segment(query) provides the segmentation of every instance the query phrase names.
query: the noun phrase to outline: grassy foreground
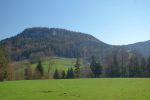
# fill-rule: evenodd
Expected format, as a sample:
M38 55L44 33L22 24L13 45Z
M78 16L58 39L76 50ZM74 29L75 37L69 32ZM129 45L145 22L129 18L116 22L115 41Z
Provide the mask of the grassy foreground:
M137 78L133 79L125 78L111 78L113 79L105 78L101 78L97 79L80 79L52 80L39 80L23 81L19 81L1 82L0 85L0 100L150 100L150 79L141 79Z

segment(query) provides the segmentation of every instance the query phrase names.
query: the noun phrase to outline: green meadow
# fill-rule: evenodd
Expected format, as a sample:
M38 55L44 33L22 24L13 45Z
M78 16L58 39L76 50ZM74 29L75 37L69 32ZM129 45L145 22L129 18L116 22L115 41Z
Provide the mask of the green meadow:
M54 80L31 80L13 81L9 81L1 82L0 85L0 100L150 100L150 79L146 78L100 78L96 79L74 79Z
M52 72L56 69L61 70L66 70L71 67L75 67L74 66L76 59L74 58L67 58L55 57L51 59L50 58L46 58L42 59L42 64L44 68L44 69L46 73L49 67L50 67L50 71ZM37 63L35 63L31 65L31 66L34 70L37 65Z
M52 75L56 68L57 69L60 71L64 70L67 71L69 67L70 69L71 67L74 68L74 63L75 65L76 59L74 58L66 58L58 57L55 57L51 58L46 58L42 59L42 65L44 69L44 73L47 74L49 69L50 71L50 72ZM15 69L15 71L18 76L22 76L23 78L24 74L24 71L27 61L20 61L19 63L18 61L17 69ZM38 63L34 63L30 65L33 70L33 73ZM81 59L81 63L82 65L82 61Z

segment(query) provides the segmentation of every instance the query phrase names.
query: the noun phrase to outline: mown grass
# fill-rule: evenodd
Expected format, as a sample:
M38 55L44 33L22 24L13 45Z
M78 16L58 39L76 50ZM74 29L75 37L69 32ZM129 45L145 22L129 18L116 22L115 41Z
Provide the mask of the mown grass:
M1 82L0 85L0 100L150 100L150 79L146 78L145 79L135 78L108 78L100 78L98 79L81 79L51 80L39 80L23 81L19 81Z

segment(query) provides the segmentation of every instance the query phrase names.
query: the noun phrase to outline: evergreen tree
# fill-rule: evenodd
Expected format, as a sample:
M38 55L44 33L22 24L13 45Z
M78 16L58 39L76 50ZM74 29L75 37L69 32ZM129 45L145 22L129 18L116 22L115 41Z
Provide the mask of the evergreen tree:
M59 79L59 73L57 69L56 69L53 76L54 79Z
M61 74L61 78L64 79L66 78L66 74L64 69Z
M134 60L132 56L129 61L128 68L128 76L130 77L134 77L134 61L132 60Z
M100 63L96 63L95 69L96 67L95 76L98 77L102 74L102 67Z
M73 78L74 78L74 72L72 67L70 70L70 77Z
M41 78L44 74L44 71L41 61L39 61L37 67L36 68L36 72L37 78Z
M142 58L141 61L140 65L140 69L141 73L140 71L140 77L147 77L148 76L147 65L146 67L146 62L145 58Z
M7 70L6 72L8 65L9 62L8 57L3 46L0 45L0 81L3 81L7 76Z
M93 73L95 78L100 76L101 72L102 72L102 68L101 64L96 62L96 60L94 56L92 56L92 60L90 66L91 70Z
M120 69L117 59L117 55L114 55L113 58L113 62L111 68L112 66L112 77L120 77Z
M129 77L139 77L140 75L140 70L138 58L136 56L132 56L130 59L129 64L128 68L129 66L129 71L128 69L129 73Z
M120 77L127 77L128 73L127 72L127 65L129 58L129 54L123 46L121 49L122 50L119 50L117 54L118 56L118 60L117 60L119 64L120 70Z
M80 63L80 59L78 58L76 59L75 70L75 75L78 79L80 72L80 68L81 64Z
M141 73L141 69L139 64L139 60L136 56L134 59L134 70L135 74L134 77L140 77Z
M111 59L111 60L108 65L106 74L107 74L108 77L120 77L121 76L119 64L117 59L117 55L115 54L114 54Z
M67 75L68 80L70 78L74 78L74 72L72 68L70 68L69 70L68 68Z

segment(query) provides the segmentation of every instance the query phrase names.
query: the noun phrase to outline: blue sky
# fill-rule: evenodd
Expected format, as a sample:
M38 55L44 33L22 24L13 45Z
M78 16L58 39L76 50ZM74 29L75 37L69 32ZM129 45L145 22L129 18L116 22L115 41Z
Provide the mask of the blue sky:
M0 40L9 37L13 36L19 33L24 29L30 27L52 27L63 28L75 31L78 31L90 34L103 41L109 44L113 44L118 45L134 43L136 42L150 40L150 0L0 0Z

